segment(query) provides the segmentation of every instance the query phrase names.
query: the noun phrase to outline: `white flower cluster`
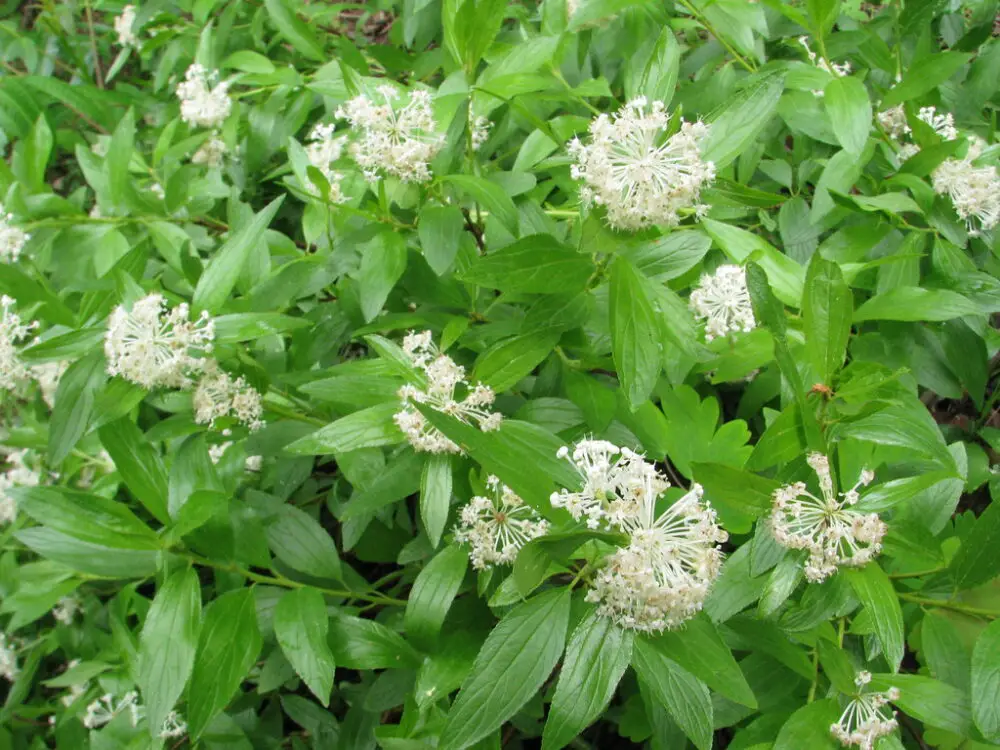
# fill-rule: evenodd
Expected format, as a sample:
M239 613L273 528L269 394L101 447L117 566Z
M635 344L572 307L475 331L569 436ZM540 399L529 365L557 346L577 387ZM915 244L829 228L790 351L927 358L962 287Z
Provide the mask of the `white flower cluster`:
M686 494L657 516L656 501L671 484L644 456L601 440L582 440L570 451L563 447L557 455L570 461L580 474L585 485L581 491L552 493L552 506L565 508L578 520L586 518L588 527L623 531L630 536L629 544L610 555L596 576L586 601L599 603L598 612L626 628L649 632L677 628L699 611L721 567L722 553L717 545L729 537L718 525L715 513L702 498L702 488L696 484Z
M139 694L135 691L129 691L119 701L110 693L105 694L87 706L86 713L82 721L85 727L92 729L101 727L109 723L117 716L127 710L129 714L131 726L136 727L145 716L146 710L139 700ZM179 712L173 710L168 713L160 727L157 736L161 739L177 738L187 733L187 725L182 716Z
M487 141L492 124L490 120L484 116L478 116L471 122L470 137L471 145L473 150L477 150Z
M232 440L209 446L208 453L213 466L218 464L229 447L233 445ZM245 458L244 467L246 472L258 472L262 469L263 459L262 455L250 455Z
M572 167L572 177L584 183L579 192L584 205L596 204L606 207L609 224L617 229L636 230L658 224L677 225L684 212L692 208L699 217L707 208L699 204L701 189L715 178L714 163L701 159L700 145L708 133L708 127L702 122L684 122L677 133L666 135L671 119L662 102L655 101L648 105L643 96L628 103L612 116L601 114L589 126L590 142L585 145L575 138L567 149L576 162Z
M121 15L115 18L113 24L114 29L118 36L118 44L121 46L138 46L138 39L135 32L136 6L129 4L122 9Z
M180 112L182 120L192 126L211 128L219 128L231 112L232 102L228 94L229 83L225 81L217 82L218 72L210 72L196 62L187 69L184 81L177 86L177 95L180 100Z
M895 686L884 692L864 692L865 687L871 680L871 673L862 670L854 680L859 691L854 695L837 723L831 725L830 730L834 737L845 746L857 745L862 750L874 750L876 743L881 737L891 734L897 727L896 712L884 708L888 703L899 699L901 693Z
M81 603L77 596L73 595L60 598L52 611L53 617L59 622L65 625L72 625L77 612L81 611Z
M19 382L26 380L29 376L29 370L21 359L17 346L22 341L30 336L32 331L38 327L37 321L27 324L22 323L21 318L12 310L16 301L4 294L0 299L0 354L0 387L9 390L14 390Z
M0 676L12 683L17 678L20 672L18 664L17 651L16 645L11 639L10 641L5 633L0 632Z
M205 371L198 383L193 395L193 403L196 423L213 425L216 420L229 416L233 417L253 431L260 429L264 424L262 419L263 407L261 394L246 382L242 376L235 379L219 367L215 360L208 360L204 367Z
M727 264L718 267L713 274L703 274L697 288L692 291L689 300L689 305L695 317L706 321L705 334L708 341L725 336L731 332L748 332L754 329L756 324L746 280L745 268L739 266Z
M357 133L348 150L369 181L377 181L382 173L396 177L406 182L425 182L431 178L429 163L443 146L444 138L435 132L436 126L432 110L430 93L424 90L412 91L406 104L397 108L395 104L401 95L392 85L381 85L376 91L383 101L379 103L365 95L360 95L350 100L336 111L336 117L348 120Z
M498 430L503 418L501 414L488 410L496 397L491 388L480 384L470 387L465 377L465 369L437 349L429 330L421 333L410 333L404 338L403 350L413 365L423 373L426 383L423 388L408 384L399 389L398 394L402 402L402 409L394 415L394 421L417 451L436 453L461 453L461 448L427 421L412 404L419 403L456 418L467 424L475 424L483 431ZM456 390L464 392L464 398L458 400Z
M898 105L877 114L878 121L881 126L892 139L900 140L911 133L911 129L908 123L903 105Z
M805 49L811 64L836 78L848 76L851 71L851 64L847 62L841 64L835 63L828 63L826 59L818 57L812 50L809 45L808 37L804 36L799 36L798 41ZM820 89L812 91L813 95L819 98L824 97L824 91Z
M934 106L920 108L917 118L930 126L938 136L944 140L953 140L959 137L959 132L955 126L953 117L950 113L938 114ZM907 121L904 105L898 105L890 109L882 112L877 115L880 124L890 137L898 142L902 142L912 131ZM906 161L921 151L920 147L908 139L906 143L901 143L898 154L901 161Z
M194 321L189 321L189 308L186 302L170 309L160 294L153 293L135 302L130 311L119 305L109 318L104 347L110 375L119 375L128 380L149 389L160 387L189 387L192 374L205 368L206 358L193 356L211 353L214 336L214 322L205 311Z
M70 364L68 360L41 363L30 368L30 375L38 384L43 401L48 405L50 409L54 407L56 393L60 379Z
M515 493L495 476L488 476L487 483L492 497L474 496L463 508L460 515L460 524L455 531L456 541L471 545L470 558L474 568L478 570L513 562L518 552L528 541L546 534L550 525L543 519Z
M887 528L876 513L861 513L851 508L859 501L858 487L869 485L874 478L874 472L863 470L858 481L851 489L838 495L834 487L828 458L820 453L811 453L807 458L807 462L817 475L822 496L818 498L807 490L805 483L799 482L781 487L774 492L770 524L775 540L787 548L807 550L809 555L804 571L809 582L820 582L837 572L839 566L863 566L879 554Z
M948 195L960 217L965 220L970 236L977 236L982 229L991 230L1000 220L1000 176L995 165L975 166L974 162L981 154L986 144L981 139L973 138L965 157L961 159L949 158L937 167L932 174L932 183L936 193Z
M334 124L316 124L310 135L310 142L305 150L310 163L323 175L329 185L329 201L339 204L347 199L342 192L340 184L343 175L333 170L332 165L341 157L346 141L346 136L336 136Z
M228 150L226 144L218 134L213 132L209 137L199 148L193 155L191 160L194 165L203 165L213 169L222 166L226 154Z
M30 450L26 449L10 452L5 458L9 468L0 475L0 524L12 523L16 518L18 511L16 501L7 491L13 488L38 486L42 480L42 472L37 466L33 466L31 461L32 457Z
M0 203L0 262L9 263L17 262L25 245L32 236L12 224L13 215L5 211L4 207Z

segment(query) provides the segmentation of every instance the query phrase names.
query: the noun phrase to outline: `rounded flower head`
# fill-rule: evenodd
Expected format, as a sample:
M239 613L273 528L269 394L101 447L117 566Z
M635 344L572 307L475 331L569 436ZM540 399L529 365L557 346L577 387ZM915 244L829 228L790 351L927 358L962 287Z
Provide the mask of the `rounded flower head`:
M335 136L335 126L331 124L319 124L312 131L310 135L310 141L305 150L310 164L320 171L330 186L329 200L338 204L346 199L341 190L340 181L343 176L332 169L332 164L340 158L347 140L346 136Z
M225 142L221 139L217 133L212 133L209 138L205 141L193 155L191 159L192 164L199 165L204 165L210 168L217 168L222 166L225 155L228 150Z
M185 81L177 86L177 95L180 100L180 112L182 120L192 126L215 128L219 128L229 115L232 108L232 102L228 94L229 83L225 81L216 83L218 76L217 72L209 72L202 65L195 63L186 70Z
M17 344L29 337L32 331L38 327L37 321L27 324L22 323L20 317L12 311L16 301L4 294L0 299L0 310L2 314L0 318L0 387L10 390L14 389L18 383L28 378L30 374L28 369L20 357Z
M918 118L930 126L935 132L940 137L944 140L956 140L960 134L954 125L954 119L951 113L938 114L935 107L930 106L919 109Z
M9 263L17 262L25 245L31 236L12 224L13 215L5 211L3 205L0 203L0 262Z
M114 19L113 25L114 29L118 36L118 44L121 46L138 46L138 39L135 32L136 9L134 5L129 4L123 8L121 14Z
M405 105L396 106L401 94L392 85L382 85L377 88L376 98L360 95L350 100L336 111L336 117L348 120L355 134L350 147L350 154L369 180L374 182L383 174L396 177L405 182L425 182L431 178L429 163L443 146L444 139L435 132L436 125L433 114L430 94L423 90L412 90Z
M264 424L262 419L263 407L261 394L247 383L243 377L234 378L220 368L214 360L208 360L204 373L198 382L193 395L193 402L196 423L212 425L218 419L231 416L253 431L260 429Z
M911 133L911 129L907 121L906 114L904 107L900 104L885 111L878 113L877 117L879 123L889 136L898 140Z
M461 509L460 522L455 531L455 540L470 545L470 558L474 568L479 569L512 563L520 549L529 541L547 533L550 525L507 486L501 483L497 477L491 475L487 481L491 497L475 496Z
M430 331L411 333L404 338L403 350L415 368L421 370L426 382L425 386L404 385L398 392L403 407L394 416L394 421L416 450L437 453L461 453L461 448L433 426L412 404L416 403L425 404L436 410L454 417L467 424L476 424L483 432L498 429L502 421L502 415L488 410L495 398L492 388L480 384L470 387L465 377L465 369L439 351L433 342ZM458 397L458 392L464 393L463 399Z
M688 304L696 317L706 321L705 338L710 341L714 338L724 336L731 332L748 332L754 329L756 324L746 280L745 270L741 266L731 265L721 265L712 275L706 274L702 275L699 285L691 294Z
M805 577L812 582L819 582L836 573L839 566L863 566L881 552L881 541L888 529L876 513L861 513L851 508L859 501L858 487L869 484L875 476L870 470L863 471L857 483L848 491L838 494L835 490L827 457L818 453L808 455L808 463L818 476L822 498L811 494L804 483L799 482L781 487L774 492L770 522L772 533L779 544L789 548L806 550L810 553L805 568Z
M153 293L135 302L130 311L119 305L109 318L105 344L109 375L119 375L130 381L147 388L166 387L184 388L191 384L191 375L204 367L206 361L193 355L211 353L214 336L214 323L205 311L193 322L189 320L189 307L183 303L174 308L168 308L163 296Z
M862 750L874 750L877 741L882 737L890 734L896 730L898 724L895 718L896 712L885 708L890 701L899 700L900 691L895 686L884 692L865 692L865 687L871 680L871 674L866 671L858 672L855 682L858 691L852 698L838 721L830 727L831 734L845 746L857 745Z
M580 193L582 202L606 206L609 224L617 229L636 230L657 224L674 225L679 223L683 211L691 209L700 214L704 209L699 203L701 189L714 179L714 164L701 158L700 146L709 129L701 122L682 124L679 132L667 136L670 118L662 102L655 101L650 105L641 97L630 102L612 116L601 114L590 123L590 141L586 146L576 138L568 148L576 163L572 167L572 176L584 183Z
M975 141L970 146L967 156L963 159L949 158L937 167L932 174L932 183L935 191L940 194L947 194L952 202L958 215L965 220L970 234L974 236L978 235L980 229L992 229L1000 220L1000 177L995 166L974 166L973 162L980 154L983 145Z

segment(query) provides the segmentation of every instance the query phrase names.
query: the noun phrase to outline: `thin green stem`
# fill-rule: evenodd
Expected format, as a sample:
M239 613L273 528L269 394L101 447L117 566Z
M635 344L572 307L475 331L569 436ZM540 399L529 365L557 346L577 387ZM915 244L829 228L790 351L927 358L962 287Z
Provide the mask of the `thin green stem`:
M947 570L947 567L936 567L938 568L929 569L915 572L890 574L888 578L896 580L915 578L936 574Z
M1000 611L989 610L970 606L957 602L933 599L918 596L906 593L899 593L898 595L901 600L926 606L936 607L948 609L966 614L993 619L1000 618Z
M325 426L329 423L323 420L296 412L281 405L271 402L265 403L265 410L287 418L319 426Z
M813 672L814 672L807 699L807 703L810 703L814 701L818 685L819 677L819 663L818 648L814 648L812 656L813 665Z
M741 55L723 38L706 18L687 0L679 0L680 5L684 7L735 59L738 62L748 71L752 73L756 72L756 66L747 60Z

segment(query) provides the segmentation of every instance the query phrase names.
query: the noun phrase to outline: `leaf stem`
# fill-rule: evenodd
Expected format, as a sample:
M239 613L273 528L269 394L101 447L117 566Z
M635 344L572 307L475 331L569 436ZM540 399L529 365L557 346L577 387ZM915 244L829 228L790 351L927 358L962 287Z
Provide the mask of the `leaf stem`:
M931 575L946 571L947 567L937 567L937 568L907 573L903 573L889 574L888 578L896 580L915 578Z
M898 596L902 600L922 605L949 609L971 615L994 619L1000 618L1000 611L989 610L966 605L956 602L927 598L914 595L903 592L898 592Z
M746 70L752 73L756 72L756 66L749 62L741 55L721 36L707 19L687 0L679 0L680 4L737 60Z

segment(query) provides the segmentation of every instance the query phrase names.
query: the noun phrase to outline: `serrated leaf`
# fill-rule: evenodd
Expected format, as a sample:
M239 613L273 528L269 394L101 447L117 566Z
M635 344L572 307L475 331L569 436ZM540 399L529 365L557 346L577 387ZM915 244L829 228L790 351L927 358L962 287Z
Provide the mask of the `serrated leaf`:
M1000 620L995 620L978 636L973 650L971 680L972 714L976 726L989 741L994 742L1000 741Z
M898 671L904 654L904 624L898 597L889 578L877 563L872 562L861 568L844 571L858 598L870 616L877 637L882 647L883 654L893 671Z
M327 642L329 619L325 602L321 593L312 587L304 587L286 592L279 601L274 611L274 632L280 646L289 662L311 691L324 706L328 706L333 683L336 664Z
M464 580L469 560L467 551L455 545L449 545L440 551L418 574L409 595L404 616L404 626L408 635L415 643L431 644L437 640L448 611Z
M672 717L699 750L711 750L713 731L713 708L708 689L704 683L683 669L675 662L665 656L648 642L640 638L636 641L632 664L640 679L649 689L658 702L665 706Z
M429 455L422 469L420 489L420 514L424 527L432 546L437 547L446 524L449 512L452 492L452 470L450 457L446 454Z
M286 446L285 450L291 453L301 455L317 455L343 453L367 447L378 447L400 443L405 439L393 420L393 416L401 409L397 402L390 402L376 405L350 414Z
M816 252L808 269L803 293L802 312L806 335L806 353L822 384L830 384L834 374L843 364L851 329L853 302L850 290L838 265L824 259Z
M977 519L970 533L966 535L950 566L957 589L967 589L986 583L1000 574L1000 556L996 552L1000 543L1000 503L993 501Z
M535 234L524 238L479 258L461 274L461 278L465 281L509 292L556 294L571 294L581 290L595 270L593 263L589 257L563 245L551 235Z
M630 406L634 408L646 401L654 386L661 368L661 356L658 340L658 322L652 296L648 288L649 282L639 274L629 262L619 256L612 265L610 287L610 315L612 351L622 389Z
M754 81L733 95L723 107L709 116L710 130L702 146L702 155L705 160L714 162L717 170L727 165L739 156L749 144L753 142L768 123L775 112L784 87L784 75L771 72L758 75Z

